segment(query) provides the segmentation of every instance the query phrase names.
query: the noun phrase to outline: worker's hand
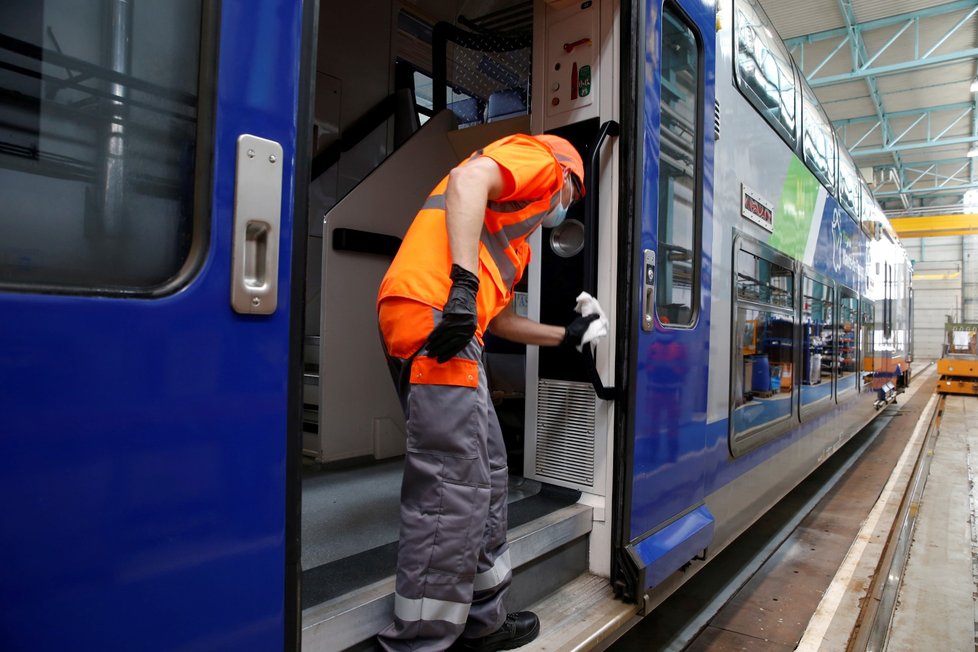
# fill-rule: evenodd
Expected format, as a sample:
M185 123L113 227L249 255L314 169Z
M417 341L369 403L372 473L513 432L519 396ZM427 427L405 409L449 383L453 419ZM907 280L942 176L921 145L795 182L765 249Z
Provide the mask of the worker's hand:
M475 334L477 327L477 315L476 298L479 286L479 278L459 265L453 264L450 275L452 286L439 323L430 333L426 342L427 353L439 363L443 363L454 357L465 348Z
M569 346L574 346L578 351L582 351L584 345L594 342L608 334L609 323L600 305L595 298L586 292L582 292L577 298L577 304L574 310L581 314L567 329L567 335L564 342ZM568 341L573 326L575 341ZM575 333L580 328L580 334Z
M600 318L600 315L594 314L585 315L575 318L565 329L565 334L560 346L565 347L573 347L580 350L583 338L589 327L592 322Z

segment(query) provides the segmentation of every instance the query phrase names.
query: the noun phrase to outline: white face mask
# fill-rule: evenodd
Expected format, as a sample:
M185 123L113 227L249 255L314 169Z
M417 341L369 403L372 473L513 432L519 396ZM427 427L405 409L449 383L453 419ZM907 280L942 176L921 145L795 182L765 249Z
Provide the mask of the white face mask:
M566 218L570 206L572 202L573 194L565 206L563 200L564 191L561 191L561 200L559 204L552 209L542 221L542 226L546 228L554 228L561 224ZM565 172L564 179L564 186L568 187L572 187L572 181Z

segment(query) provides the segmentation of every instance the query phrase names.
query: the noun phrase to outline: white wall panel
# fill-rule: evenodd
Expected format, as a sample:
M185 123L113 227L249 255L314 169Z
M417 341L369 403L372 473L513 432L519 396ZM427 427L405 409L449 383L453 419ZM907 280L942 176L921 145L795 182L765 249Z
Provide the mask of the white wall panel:
M919 360L940 357L944 337L944 325L947 320L960 321L978 318L978 280L975 266L978 262L978 240L975 236L961 237L949 237L909 239L903 242L914 264L914 354Z

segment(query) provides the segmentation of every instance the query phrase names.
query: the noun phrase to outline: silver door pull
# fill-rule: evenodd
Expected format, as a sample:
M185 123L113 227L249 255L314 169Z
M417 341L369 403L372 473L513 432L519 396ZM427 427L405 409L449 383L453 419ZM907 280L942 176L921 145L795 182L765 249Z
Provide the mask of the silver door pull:
M642 329L647 332L652 332L654 325L654 313L655 295L654 291L655 283L655 277L656 255L654 250L645 249L643 259L643 312Z
M238 137L237 146L232 255L231 304L236 313L271 315L276 310L283 171L283 148L277 142L245 134Z

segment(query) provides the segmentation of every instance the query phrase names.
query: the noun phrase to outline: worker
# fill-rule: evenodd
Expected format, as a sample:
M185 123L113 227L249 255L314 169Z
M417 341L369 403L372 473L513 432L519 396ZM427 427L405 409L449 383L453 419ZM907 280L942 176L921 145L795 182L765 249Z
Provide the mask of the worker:
M490 399L482 356L485 331L518 343L543 346L580 346L608 332L604 313L578 317L565 327L543 324L518 316L511 304L513 290L530 260L529 236L541 225L552 227L563 221L570 205L584 195L582 158L572 145L558 136L516 134L491 143L459 164L436 186L416 216L381 284L378 299L379 324L389 365L407 422L407 443L401 493L400 528L393 623L377 636L384 650L497 650L517 648L533 640L539 632L539 619L531 612L506 613L503 601L511 580L511 565L506 538L508 470L502 433Z

